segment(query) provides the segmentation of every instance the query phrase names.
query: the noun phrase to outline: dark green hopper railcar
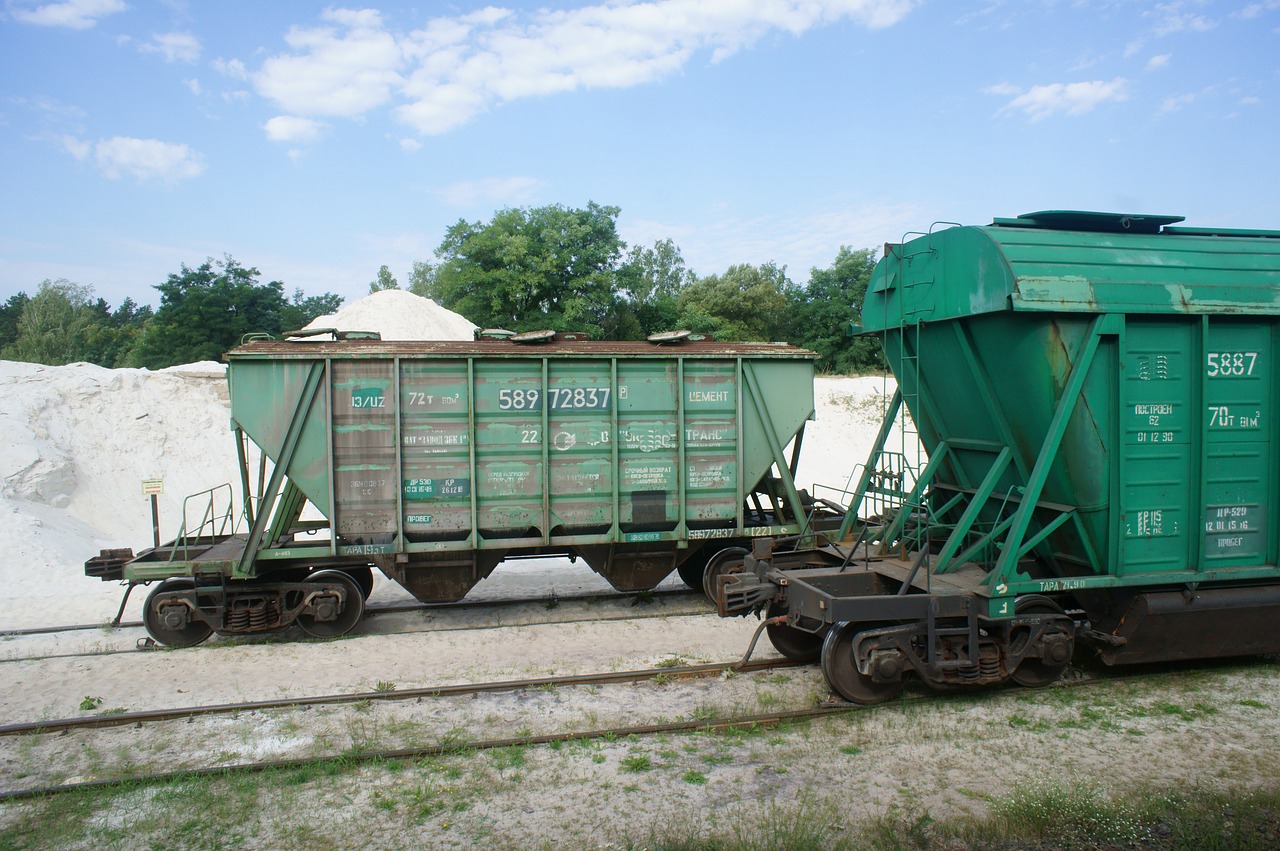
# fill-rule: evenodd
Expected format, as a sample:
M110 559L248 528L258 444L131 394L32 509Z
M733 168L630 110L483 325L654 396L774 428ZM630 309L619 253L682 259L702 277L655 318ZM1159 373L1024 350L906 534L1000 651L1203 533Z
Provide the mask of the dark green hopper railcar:
M144 620L153 638L168 645L194 645L212 633L270 632L296 623L318 637L344 634L360 619L376 567L425 603L458 600L506 558L546 555L578 556L619 590L649 590L675 570L700 588L708 555L762 536L795 534L812 521L813 501L795 487L793 475L804 423L813 416L813 354L787 345L714 343L665 334L656 344L579 341L547 332L510 340L463 342L388 342L367 338L252 341L227 353L233 431L240 454L240 495L229 484L189 500L180 534L167 544L140 552L106 551L86 564L87 574L136 584L160 581L144 605ZM265 460L252 465L249 440Z
M744 572L718 579L717 600L722 615L767 610L769 634L780 651L796 658L819 659L830 686L846 699L870 704L894 696L909 675L940 688L1002 682L1039 686L1058 678L1079 648L1090 648L1108 665L1280 652L1280 232L1179 227L1180 218L1050 210L978 227L950 227L886 246L862 307L861 330L879 337L898 383L880 437L857 481L843 525L820 546L790 549L762 540L743 561ZM925 451L920 464L893 445L889 424L905 409Z

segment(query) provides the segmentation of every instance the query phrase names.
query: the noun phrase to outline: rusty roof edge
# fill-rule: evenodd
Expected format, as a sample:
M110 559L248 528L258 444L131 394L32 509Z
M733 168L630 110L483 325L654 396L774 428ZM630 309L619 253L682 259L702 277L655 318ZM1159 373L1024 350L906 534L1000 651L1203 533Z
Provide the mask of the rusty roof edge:
M230 350L223 357L227 360L242 358L298 359L320 357L380 357L413 356L521 358L561 357L576 358L625 357L666 359L678 357L717 358L735 357L795 359L817 359L817 353L785 343L697 342L658 346L648 342L586 341L551 342L534 345L514 345L506 341L413 341L361 340L325 341L302 339L298 340L262 340L250 342Z

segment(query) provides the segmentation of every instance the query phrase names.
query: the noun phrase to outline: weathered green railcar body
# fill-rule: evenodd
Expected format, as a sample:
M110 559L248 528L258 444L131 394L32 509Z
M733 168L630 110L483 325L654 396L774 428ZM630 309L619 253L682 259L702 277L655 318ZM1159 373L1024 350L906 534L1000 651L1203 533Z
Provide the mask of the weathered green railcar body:
M804 423L813 416L813 354L784 344L721 344L667 335L662 344L587 342L545 334L538 342L387 342L370 338L257 340L227 353L233 431L240 449L242 498L216 508L216 490L198 523L187 509L178 539L135 556L129 551L105 552L85 566L89 574L138 582L164 581L147 602L148 628L164 644L195 644L210 631L255 632L299 622L315 635L339 634L360 618L355 584L367 595L375 565L423 602L458 600L506 558L541 555L579 556L619 590L649 590L674 570L699 580L708 553L758 536L797 534L813 504L794 486L793 471ZM265 459L255 476L250 441Z
M423 600L455 599L510 552L565 551L577 553L622 590L651 588L689 553L688 542L785 532L788 522L752 515L746 501L813 413L812 354L791 347L760 344L685 343L678 346L570 342L523 346L500 340L465 343L401 343L351 340L336 342L261 341L234 350L227 355L234 423L278 465L277 470L332 522L334 535L325 554L368 557ZM254 575L263 559L300 557L268 548L238 566L235 575ZM297 519L281 514L281 528Z
M1011 594L1060 590L1069 575L1087 581L1087 587L1276 576L1280 471L1280 418L1276 409L1280 374L1280 234L1205 231L1165 226L1157 232L1123 230L1112 216L1037 214L980 228L952 228L915 240L890 253L873 278L862 314L863 327L880 332L908 408L931 458L943 453L939 473L958 486L970 487L989 479L991 493L1021 497L1047 439L1060 443L1046 463L1037 500L1051 504L1030 515L1037 527L1053 521L1058 506L1069 506L1071 518L1046 540L1065 576L1035 580L1012 568L997 576ZM1009 459L992 478L998 450L1008 447ZM1171 217L1146 217L1146 231Z
M1280 232L1176 227L1181 218L1050 210L977 227L948 227L887 247L862 304L861 331L879 335L899 388L890 417L906 407L928 459L900 488L887 487L885 440L872 454L853 500L841 554L858 545L862 566L795 574L784 593L793 625L819 634L831 624L916 624L918 631L844 638L840 651L854 653L853 697L878 698L909 669L941 684L999 681L1026 661L1042 675L1062 664L1064 637L1090 638L1108 663L1280 651L1280 271ZM858 509L888 497L895 507L889 516L854 522ZM744 580L729 608L764 593ZM984 651L983 632L1004 637ZM1062 613L1077 612L1072 636ZM1047 662L1045 641L1059 640Z

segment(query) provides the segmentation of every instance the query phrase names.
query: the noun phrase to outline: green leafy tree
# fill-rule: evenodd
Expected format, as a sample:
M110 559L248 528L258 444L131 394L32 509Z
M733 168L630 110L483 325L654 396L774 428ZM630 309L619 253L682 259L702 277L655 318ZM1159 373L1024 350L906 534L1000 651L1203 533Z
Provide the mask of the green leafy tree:
M678 297L680 326L699 333L709 334L720 340L751 341L779 341L791 339L794 324L792 306L798 291L786 276L785 269L771 262L756 266L745 264L732 266L722 275L714 275L698 279L684 287Z
M436 269L431 263L424 261L415 261L409 277L408 291L425 298L430 298L435 283Z
M846 374L860 371L879 370L885 367L879 341L873 337L849 337L848 331L850 324L858 319L876 261L874 251L870 249L854 250L847 246L842 246L831 266L825 269L813 268L797 311L797 343L816 352L821 356L818 367L825 371Z
M138 306L131 298L126 298L114 311L110 311L109 305L102 298L93 306L96 320L91 333L89 351L84 359L108 367L126 366L131 352L154 313L149 305Z
M92 299L93 288L63 279L42 281L36 295L25 303L17 319L15 339L7 354L16 360L53 365L59 365L88 359L95 325L102 321L96 310Z
M18 322L26 305L31 299L26 293L21 291L8 298L0 308L0 357L10 357L11 350L17 338Z
M376 279L370 283L370 294L385 290L400 289L399 282L392 274L388 266L384 264L379 268Z
M526 330L541 328L584 331L602 339L616 336L619 323L619 300L615 293L615 265L625 245L615 230L619 208L589 203L586 209L571 209L559 205L499 211L488 224L460 221L450 228L436 254L440 261L429 289L430 298L482 326Z
M342 307L343 300L341 296L329 292L316 296L308 296L299 288L295 288L291 301L281 305L280 312L281 333L301 329L318 317L335 313Z
M154 369L182 363L219 359L224 352L240 343L243 336L251 332L278 333L291 330L340 303L341 299L331 294L308 300L297 291L292 306L285 301L282 282L258 283L260 272L255 268L243 266L228 255L218 262L210 258L194 269L182 264L180 274L170 274L166 282L155 287L161 294L160 307L146 327L131 356L132 364Z
M619 335L622 339L638 339L653 333L676 329L680 315L678 300L680 292L697 278L686 266L680 250L671 239L656 241L652 247L634 246L627 254L625 260L618 269L616 278L619 297L623 299L627 308Z

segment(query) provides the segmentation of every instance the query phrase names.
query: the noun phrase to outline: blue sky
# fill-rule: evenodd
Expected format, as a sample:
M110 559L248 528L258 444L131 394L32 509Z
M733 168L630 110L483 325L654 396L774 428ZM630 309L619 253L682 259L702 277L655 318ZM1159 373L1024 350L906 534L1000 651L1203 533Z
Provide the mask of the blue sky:
M404 282L414 260L431 260L447 228L460 219L486 221L502 207L617 205L621 235L631 245L672 237L695 273L718 274L734 263L778 262L798 284L831 262L841 244L872 248L939 221L974 223L1040 209L1087 209L1183 215L1194 225L1280 229L1280 0L976 0L653 0L504 5L381 2L369 6L233 0L0 0L0 298L56 277L91 285L109 301L158 302L153 286L181 267L228 253L288 287L360 297L383 263Z

